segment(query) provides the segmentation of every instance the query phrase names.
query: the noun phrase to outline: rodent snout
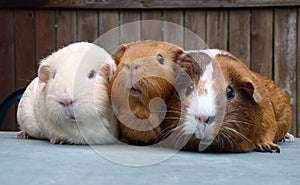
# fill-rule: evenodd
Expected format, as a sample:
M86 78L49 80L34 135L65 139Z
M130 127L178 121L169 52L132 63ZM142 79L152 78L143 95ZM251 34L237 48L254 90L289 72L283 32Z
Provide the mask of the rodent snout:
M75 100L71 98L65 98L61 99L58 103L63 107L69 107L74 105L75 104Z
M201 115L196 115L195 117L195 121L196 120L198 124L207 124L211 123L214 119L214 117L212 116L207 116L203 115L199 116Z

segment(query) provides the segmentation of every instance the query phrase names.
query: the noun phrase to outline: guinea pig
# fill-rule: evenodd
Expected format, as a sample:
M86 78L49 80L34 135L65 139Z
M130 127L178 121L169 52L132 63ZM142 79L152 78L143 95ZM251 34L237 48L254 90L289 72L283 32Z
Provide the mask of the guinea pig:
M271 80L263 76L248 69L246 65L237 58L228 52L216 49L207 49L209 50L187 51L179 57L175 85L178 90L179 96L172 97L168 105L169 111L165 119L166 125L170 125L177 130L176 144L181 143L183 150L221 152L245 152L250 151L273 152L280 152L279 146L273 143L285 138L291 124L291 109L287 95ZM293 141L293 136L288 134L291 141ZM168 117L177 117L177 119L168 119Z
M26 137L30 136L39 139L46 139L55 144L101 144L116 143L118 136L118 122L113 113L107 92L108 83L111 78L116 67L114 62L110 55L103 49L93 43L81 42L77 42L69 45L53 53L41 61L38 71L38 76L29 85L23 95L19 103L17 111L17 118L21 131L17 133L17 137Z
M166 110L166 106L165 101L169 96L172 91L175 74L173 68L177 58L184 51L179 47L170 43L159 41L154 41L146 40L120 45L116 50L113 56L117 67L116 71L110 83L109 89L109 93L114 111L120 123L120 131L121 135L120 140L128 144L137 145L149 145L155 143L158 136L161 132L160 124L165 116Z

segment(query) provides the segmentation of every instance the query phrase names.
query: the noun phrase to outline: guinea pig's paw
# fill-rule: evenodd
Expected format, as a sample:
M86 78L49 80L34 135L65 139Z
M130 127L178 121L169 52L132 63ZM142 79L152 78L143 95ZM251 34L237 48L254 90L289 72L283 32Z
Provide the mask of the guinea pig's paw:
M29 139L30 135L29 137L29 134L24 131L20 131L16 133L16 138L19 139Z
M280 147L277 145L271 142L271 143L266 142L264 143L258 144L256 149L255 150L255 151L262 152L267 152L274 153L272 152L279 153L280 153Z
M55 144L62 144L65 142L63 140L56 138L51 138L50 141L50 143Z
M286 140L287 138L290 142L294 142L295 140L294 136L292 134L288 133L286 133L285 138Z

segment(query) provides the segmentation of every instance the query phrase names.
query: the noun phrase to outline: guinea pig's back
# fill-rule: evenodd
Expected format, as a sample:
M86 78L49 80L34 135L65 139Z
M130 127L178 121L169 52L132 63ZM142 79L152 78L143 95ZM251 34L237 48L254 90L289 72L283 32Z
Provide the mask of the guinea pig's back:
M269 97L272 104L275 115L275 117L277 125L276 135L275 136L274 141L278 141L284 138L286 133L287 133L291 125L292 117L292 112L287 94L282 91L273 81L264 76L257 73L254 73L255 76L260 79L260 80L265 87L267 91L267 96Z
M24 131L33 137L42 139L46 137L40 128L36 115L36 110L40 110L39 109L37 101L41 95L40 89L42 84L39 83L39 80L37 76L30 84L29 84L20 100L17 111L17 121L19 125L21 130Z

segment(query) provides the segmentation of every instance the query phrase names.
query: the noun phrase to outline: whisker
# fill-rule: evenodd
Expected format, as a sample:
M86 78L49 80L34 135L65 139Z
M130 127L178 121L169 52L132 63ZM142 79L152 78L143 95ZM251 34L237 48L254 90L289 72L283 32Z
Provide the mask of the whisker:
M254 126L258 128L259 128L257 125L243 121L233 120L225 120L222 122L229 123L240 123Z
M170 129L174 127L174 125L171 125L162 130L158 136L158 138L157 136L154 140L153 139L154 143L160 142L158 141L164 140L168 135L169 137L169 134L173 132L173 129Z
M225 133L221 132L220 132L227 142L228 144L229 142L232 152L233 150L234 145L232 141ZM222 140L222 141L222 145L223 143L222 148L226 147L225 146L224 140Z
M231 131L232 132L236 134L243 139L247 140L248 142L254 145L252 141L250 140L244 135L232 128L224 126L221 126L224 128Z

